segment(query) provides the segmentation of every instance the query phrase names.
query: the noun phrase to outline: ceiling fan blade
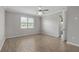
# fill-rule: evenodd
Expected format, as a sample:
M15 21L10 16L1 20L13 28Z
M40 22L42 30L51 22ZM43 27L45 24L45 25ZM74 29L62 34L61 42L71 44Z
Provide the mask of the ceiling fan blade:
M48 11L48 9L44 9L42 10L37 10L40 11Z
M40 11L44 11L42 10L37 10Z
M43 11L48 11L48 9L44 9Z

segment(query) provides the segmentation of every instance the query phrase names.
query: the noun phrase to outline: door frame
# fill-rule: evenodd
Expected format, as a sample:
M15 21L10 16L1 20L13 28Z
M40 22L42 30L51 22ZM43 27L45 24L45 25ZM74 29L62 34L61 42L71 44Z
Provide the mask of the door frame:
M64 9L59 12L63 13L60 15L62 15L64 24L63 25L64 27L63 32L63 36L62 40L65 41L67 41L67 22L66 15L67 9ZM59 22L59 27L60 27L60 20ZM59 32L60 32L60 28L59 28ZM60 34L59 33L59 35L60 35Z

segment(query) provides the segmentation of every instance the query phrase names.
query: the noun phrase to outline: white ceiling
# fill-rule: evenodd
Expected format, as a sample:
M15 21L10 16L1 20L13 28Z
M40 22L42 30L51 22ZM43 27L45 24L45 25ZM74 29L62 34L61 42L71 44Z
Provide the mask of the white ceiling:
M35 15L37 15L38 7L39 6L5 6L5 8L4 6L5 10L13 12L17 12L30 14ZM53 14L55 12L59 10L61 10L65 8L64 6L41 6L43 10L44 9L48 9L49 11L44 14L48 15Z

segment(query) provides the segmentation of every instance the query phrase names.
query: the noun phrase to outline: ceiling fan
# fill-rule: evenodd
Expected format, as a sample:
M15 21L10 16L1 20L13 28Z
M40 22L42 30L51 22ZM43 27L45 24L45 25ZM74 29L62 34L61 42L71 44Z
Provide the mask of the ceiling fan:
M38 15L40 15L40 16L44 14L46 14L44 13L50 11L48 9L44 9L40 6L39 8L38 6Z

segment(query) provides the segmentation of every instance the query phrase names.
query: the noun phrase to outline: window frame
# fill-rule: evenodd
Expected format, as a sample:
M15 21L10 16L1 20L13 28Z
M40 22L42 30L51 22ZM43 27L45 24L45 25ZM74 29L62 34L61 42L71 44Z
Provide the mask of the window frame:
M35 27L35 21L33 17L21 16L20 19L20 28L23 29L34 29ZM22 17L27 18L27 27L26 28L22 28L22 21L21 23ZM28 24L31 22L28 22L29 18L32 18L33 19L33 23L31 24L33 24L33 28L29 28Z

